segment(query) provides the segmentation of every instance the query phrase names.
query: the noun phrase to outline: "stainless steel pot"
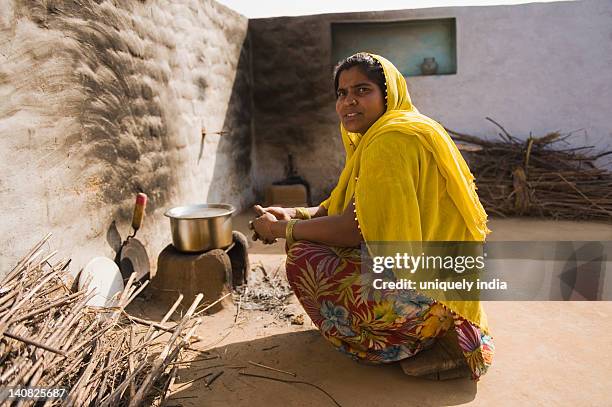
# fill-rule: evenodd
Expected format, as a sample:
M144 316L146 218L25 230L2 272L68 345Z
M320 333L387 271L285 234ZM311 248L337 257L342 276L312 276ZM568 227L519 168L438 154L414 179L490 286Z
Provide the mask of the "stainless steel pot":
M218 248L222 249L231 245L232 241L232 221L231 216L235 209L232 205L226 204L200 204L171 208L164 215L170 218L172 237L173 244L177 250L184 252L196 253Z

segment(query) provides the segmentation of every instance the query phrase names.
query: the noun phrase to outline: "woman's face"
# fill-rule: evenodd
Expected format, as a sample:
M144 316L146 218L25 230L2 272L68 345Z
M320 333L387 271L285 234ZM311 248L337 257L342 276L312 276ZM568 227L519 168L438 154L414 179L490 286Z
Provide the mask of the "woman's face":
M341 72L339 77L338 84L336 107L336 111L345 129L350 132L364 134L370 127L385 111L385 103L383 93L376 83L369 79L362 71L360 67L353 67Z

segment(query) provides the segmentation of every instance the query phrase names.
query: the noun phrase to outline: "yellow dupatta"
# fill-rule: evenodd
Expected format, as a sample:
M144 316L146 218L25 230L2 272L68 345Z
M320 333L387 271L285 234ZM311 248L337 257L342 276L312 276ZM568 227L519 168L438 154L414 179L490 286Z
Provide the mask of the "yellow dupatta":
M477 196L474 178L454 142L439 123L421 114L412 104L404 77L391 62L378 55L369 54L382 64L387 84L387 110L363 135L349 132L340 124L342 138L346 153L346 163L336 186L328 199L321 204L327 208L329 216L342 213L354 197L357 217L365 242L441 240L439 241L484 241L486 236L490 232L486 225L487 216ZM479 301L446 301L439 299L442 303L488 333L486 317ZM452 201L445 204L433 202L440 196L435 185L444 185ZM446 216L458 211L461 216ZM440 175L444 180L434 179ZM433 160L426 159L433 156Z

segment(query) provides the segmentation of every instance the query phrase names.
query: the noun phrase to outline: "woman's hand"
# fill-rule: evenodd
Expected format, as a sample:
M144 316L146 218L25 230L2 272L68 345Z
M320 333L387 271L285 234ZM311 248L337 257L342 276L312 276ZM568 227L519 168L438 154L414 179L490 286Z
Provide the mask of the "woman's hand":
M259 238L261 238L265 243L270 244L274 243L276 240L271 230L272 224L277 222L277 218L272 214L268 212L264 212L261 216L252 221L252 225L253 229Z
M255 205L254 208L257 214L261 216L265 213L269 213L273 215L277 220L290 220L295 214L295 208L269 207L264 208L259 205Z

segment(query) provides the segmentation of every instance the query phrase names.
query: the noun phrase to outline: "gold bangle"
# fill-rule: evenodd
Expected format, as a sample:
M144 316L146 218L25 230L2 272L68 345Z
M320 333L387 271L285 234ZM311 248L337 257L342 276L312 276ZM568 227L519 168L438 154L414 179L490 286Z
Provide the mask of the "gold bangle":
M311 216L307 208L301 207L298 207L294 208L296 212L296 219L300 219L304 220L311 219Z
M299 222L299 219L292 219L287 222L285 233L286 242L288 247L291 247L295 241L293 235L293 231L295 224Z

